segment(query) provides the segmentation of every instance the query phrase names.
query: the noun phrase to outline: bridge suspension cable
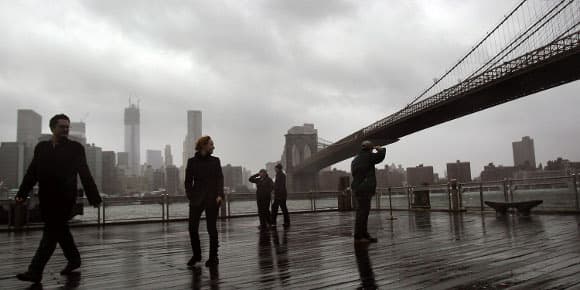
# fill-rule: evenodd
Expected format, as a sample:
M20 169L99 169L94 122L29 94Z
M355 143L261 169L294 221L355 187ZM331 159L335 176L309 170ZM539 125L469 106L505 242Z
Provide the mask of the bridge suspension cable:
M323 167L354 154L353 149L356 142L366 139L375 139L382 144L388 144L399 138L420 130L546 89L580 79L578 67L580 52L580 0L522 0L489 32L482 39L429 86L402 109L328 146L314 156L303 162L294 170L305 171Z
M372 124L363 130L363 134L368 133L395 119L399 118L413 106L426 96L434 97L448 89L462 83L467 82L505 62L544 46L578 30L580 19L580 0L562 0L556 1L534 0L522 0L489 32L472 48L429 86L403 108L395 113ZM343 142L350 142L348 139Z

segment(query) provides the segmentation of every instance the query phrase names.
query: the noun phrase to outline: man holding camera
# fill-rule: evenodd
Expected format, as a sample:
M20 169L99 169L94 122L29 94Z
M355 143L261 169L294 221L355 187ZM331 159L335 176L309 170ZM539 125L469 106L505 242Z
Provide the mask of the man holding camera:
M377 242L377 239L370 236L367 229L368 220L371 204L371 199L375 193L377 184L374 166L384 160L386 153L386 149L379 146L374 146L371 141L364 141L361 145L361 150L351 163L351 172L353 176L353 180L351 186L357 200L358 206L356 214L354 237L355 241L364 243Z

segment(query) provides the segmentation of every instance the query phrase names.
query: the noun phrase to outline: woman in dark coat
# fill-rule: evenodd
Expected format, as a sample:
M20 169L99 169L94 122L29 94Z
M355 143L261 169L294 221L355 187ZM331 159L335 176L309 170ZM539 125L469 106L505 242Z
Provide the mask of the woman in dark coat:
M199 139L196 144L196 152L194 157L188 159L186 170L185 183L186 193L190 203L189 220L189 230L193 254L193 256L188 263L188 266L192 266L201 261L201 249L199 237L199 224L202 212L206 211L206 217L207 229L210 239L210 245L209 258L205 265L208 267L219 265L218 254L218 249L219 245L218 241L217 222L218 213L220 206L224 199L224 181L220 162L219 158L212 156L215 147L212 139L208 136L204 136Z

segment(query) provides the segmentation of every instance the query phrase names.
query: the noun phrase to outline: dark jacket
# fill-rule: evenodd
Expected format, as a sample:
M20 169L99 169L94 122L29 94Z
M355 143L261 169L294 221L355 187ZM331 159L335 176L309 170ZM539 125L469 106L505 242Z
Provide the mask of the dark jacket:
M203 155L198 152L192 158L188 159L185 178L185 187L187 196L191 204L196 205L200 205L204 201L215 202L218 196L224 197L224 179L221 166L220 159L210 155Z
M39 188L38 194L40 205L41 214L44 221L56 220L60 221L67 220L71 217L73 207L76 202L76 198L78 194L77 181L77 176L79 176L88 200L90 204L97 205L101 203L101 198L96 185L92 177L87 164L84 147L80 143L71 140L65 139L54 147L52 141L42 141L37 144L34 151L34 156L22 181L17 196L21 198L27 198L34 185L38 182Z
M351 184L351 188L355 194L360 195L366 194L370 196L374 195L376 188L375 164L377 164L384 160L386 153L386 148L382 148L377 151L379 152L374 153L369 149L365 149L361 150L351 163L351 172L353 176L353 180Z
M280 172L276 174L276 177L274 187L274 191L275 199L278 199L283 200L287 199L286 178L286 174L282 173L284 172Z
M258 199L270 199L274 186L272 179L268 176L262 178L259 174L255 174L249 178L249 181L256 184L257 188L256 195Z

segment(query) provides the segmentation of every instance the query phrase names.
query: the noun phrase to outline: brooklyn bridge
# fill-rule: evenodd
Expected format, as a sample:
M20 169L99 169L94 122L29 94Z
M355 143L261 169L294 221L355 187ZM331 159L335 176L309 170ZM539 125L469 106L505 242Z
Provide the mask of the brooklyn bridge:
M397 141L405 136L470 114L545 90L578 80L580 74L580 2L572 0L560 1L522 1L511 11L463 56L422 92L411 100L405 107L335 142L329 142L310 132L290 132L286 136L285 152L284 156L293 189L298 192L316 189L316 173L321 169L354 156L363 140L371 140L380 145L386 145Z

